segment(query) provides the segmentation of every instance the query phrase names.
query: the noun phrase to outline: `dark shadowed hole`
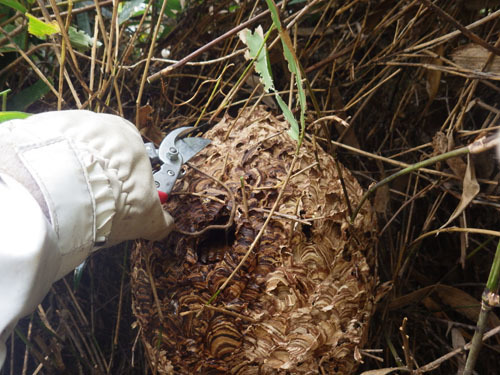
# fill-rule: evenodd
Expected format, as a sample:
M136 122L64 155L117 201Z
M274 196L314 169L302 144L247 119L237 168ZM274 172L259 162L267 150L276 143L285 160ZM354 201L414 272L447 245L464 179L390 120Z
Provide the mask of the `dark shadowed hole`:
M305 236L307 240L310 240L312 236L312 225L302 225L302 231Z
M217 229L208 231L200 240L197 247L198 261L204 264L216 263L222 260L226 251L230 250L235 241L235 223L228 229ZM227 223L228 218L225 216L213 224L223 224Z

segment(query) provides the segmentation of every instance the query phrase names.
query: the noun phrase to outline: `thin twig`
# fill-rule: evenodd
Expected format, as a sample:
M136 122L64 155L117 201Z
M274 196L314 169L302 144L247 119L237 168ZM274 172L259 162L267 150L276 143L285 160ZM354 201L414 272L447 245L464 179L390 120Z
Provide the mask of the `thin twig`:
M236 201L233 193L225 183L218 179L212 176L207 174L196 167L190 163L185 163L192 169L224 187L228 194L232 203L231 211L230 216L227 223L223 225L210 225L206 227L199 231L191 232L184 231L176 227L174 230L175 231L184 235L193 236L199 236L206 232L210 230L219 229L229 229L233 225L236 208Z
M438 229L427 232L421 235L411 242L410 246L411 246L425 238L433 235L437 235L441 233L450 232L456 232L473 233L486 235L500 237L500 231L488 230L489 229L473 228L469 227L465 228L457 227L447 227L449 228Z
M273 215L279 217L297 222L302 224L312 226L311 221L315 220L313 219L302 219L296 216L288 214L286 214L278 212L274 212ZM250 210L254 211L266 213L270 213L271 211L267 209L256 207L255 207Z
M408 321L407 317L404 317L403 320L402 324L400 327L400 333L402 338L403 344L403 353L404 351L406 365L409 370L413 370L413 361L409 346L409 336L406 331L407 320Z
M59 93L45 76L22 49L15 43L5 30L1 27L0 28L0 32L4 35L9 39L9 42L12 46L23 58L31 67L38 76L47 86L53 92L56 97L59 97Z
M487 49L491 52L499 56L500 56L500 49L496 48L497 47L492 46L485 41L474 33L472 32L462 25L451 16L440 8L428 0L417 0L423 3L427 7L438 14L442 18L449 22L454 26L460 30L460 32L472 41L478 44Z
M96 4L94 2L93 4L87 5L80 8L74 9L71 12L73 15L81 13L84 13L90 10L94 10L96 8ZM112 5L114 0L106 0L99 2L99 6L107 6ZM41 8L40 7L36 7L32 9L33 14L34 13L41 10ZM68 11L64 11L59 13L61 14L59 15L64 16L68 14ZM53 15L50 15L51 18L56 18L55 14L51 14ZM50 8L53 6L51 4L47 4L47 7Z
M156 45L157 37L160 27L162 23L162 20L166 6L168 1L167 0L163 0L161 9L158 15L158 19L152 36L151 43L149 49L146 63L144 69L140 84L139 90L136 101L136 124L140 124L140 112L139 110L141 105L141 101L148 72L155 45Z
M455 31L448 33L430 41L406 48L403 52L408 52L417 51L423 49L430 49L436 47L436 46L445 42L462 34L461 30L455 30ZM500 9L464 27L468 30L473 29L499 17L500 17Z
M421 374L427 372L437 369L441 364L459 354L469 349L471 345L470 341L464 346L456 349L433 361L423 366L418 368L416 371L417 374ZM485 341L491 337L500 333L500 326L497 326L489 331L483 336L482 341Z
M152 83L165 76L175 69L180 67L184 65L204 52L208 50L220 42L237 33L258 20L268 15L271 11L266 10L261 13L246 21L237 26L220 36L211 41L185 57L176 63L163 69L147 78L148 82Z
M244 49L240 49L228 55L217 58L211 60L191 62L186 62L185 65L192 66L201 66L210 65L228 60L239 55L244 54L247 49L245 47ZM152 57L150 61L157 62L163 62L172 64L176 64L180 62L180 60L175 60L160 58L156 58ZM132 69L148 61L147 59L143 59L131 65L122 65L121 68L126 69Z
M148 277L151 288L153 295L156 308L161 322L164 322L164 317L161 306L161 303L158 295L154 277L151 271L151 269L149 257L145 257L145 264Z
M364 195L353 214L351 217L351 222L353 222L366 200L380 187L403 175L420 170L427 166L437 163L437 162L447 160L451 158L471 153L479 153L496 146L500 142L500 138L495 135L488 138L483 137L469 145L438 155L414 164L392 175L385 178L370 188Z

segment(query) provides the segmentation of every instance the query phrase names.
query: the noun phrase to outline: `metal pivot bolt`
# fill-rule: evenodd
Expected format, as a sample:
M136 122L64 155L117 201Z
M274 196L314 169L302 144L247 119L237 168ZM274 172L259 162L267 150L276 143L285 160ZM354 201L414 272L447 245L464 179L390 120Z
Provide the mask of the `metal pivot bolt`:
M173 161L177 160L178 158L178 149L176 147L172 146L171 146L168 151L168 158Z

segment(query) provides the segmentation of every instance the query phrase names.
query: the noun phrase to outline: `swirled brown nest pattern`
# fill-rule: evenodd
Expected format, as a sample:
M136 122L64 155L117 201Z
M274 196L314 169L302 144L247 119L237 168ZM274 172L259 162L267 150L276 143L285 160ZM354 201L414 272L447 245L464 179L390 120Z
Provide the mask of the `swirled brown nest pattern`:
M204 306L240 262L263 224L279 193L296 149L296 144L286 132L286 123L278 121L263 109L258 108L251 113L245 110L236 120L227 117L205 135L212 143L191 161L194 166L222 181L234 194L234 202L220 184L190 168L174 190L180 193L171 197L167 207L183 231L198 231L209 225L226 223L234 204L236 209L234 225L227 230L208 231L198 238L173 232L165 241L152 244L139 242L132 253L132 285L134 310L151 367L159 374L313 374L318 373L351 374L360 359L359 349L364 344L374 301L375 286L374 265L375 219L369 204L365 205L352 227L348 222L348 207L340 182L343 178L351 205L355 207L364 192L348 170L340 166L341 178L331 156L306 141L300 151L300 156L277 210L257 246L225 289L209 307ZM244 202L240 177L243 177L247 208Z

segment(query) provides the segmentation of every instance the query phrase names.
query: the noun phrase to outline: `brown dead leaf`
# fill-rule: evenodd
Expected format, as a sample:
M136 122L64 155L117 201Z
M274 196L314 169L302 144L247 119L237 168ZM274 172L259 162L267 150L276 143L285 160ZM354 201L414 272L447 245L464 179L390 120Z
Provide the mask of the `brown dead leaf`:
M452 347L455 349L461 348L465 346L466 342L466 341L461 332L460 329L454 328L452 328L451 331ZM457 367L458 365L457 374L463 374L463 373L465 366L466 354L464 353L460 353L457 357L458 360Z
M272 96L267 96L265 95L264 86L262 85L260 77L256 74L250 74L246 80L245 79L245 84L249 86L253 92L254 91L257 90L257 95L264 95L262 99L262 101L265 105L274 110L278 108L276 102ZM261 86L258 89L257 86Z
M139 109L138 124L137 122L136 127L140 130L147 126L148 126L148 124L153 122L153 119L151 115L154 111L152 107L148 104L147 105L141 106Z
M446 152L448 151L448 141L445 134L441 131L437 131L432 140L432 144L433 150L432 156L436 156ZM436 168L441 171L441 162L437 162L439 163L436 163Z
M439 297L441 303L446 305L470 320L475 322L478 318L481 306L480 302L469 294L457 288L445 285L432 285L420 289L395 299L389 303L389 310L395 310L400 309L408 305L422 302L426 296L435 296ZM490 312L488 320L490 327L495 327L500 325L500 320L494 312ZM431 307L434 311L435 306Z
M390 199L389 190L389 185L383 185L377 189L373 203L374 210L378 213L385 213ZM382 162L378 161L377 164L382 178L385 178L385 171Z
M429 104L433 101L437 94L439 89L441 79L442 71L435 69L428 69L426 72L426 88L429 98ZM432 65L441 66L443 65L443 60L438 57L443 55L444 49L444 45L437 46L435 53L439 56L435 58L432 58L430 62Z
M378 304L393 288L393 283L392 281L388 281L381 284L377 287L375 298L375 304L378 305Z
M163 140L164 136L159 127L155 123L153 117L151 116L154 111L150 105L145 105L139 108L139 113L138 122L136 126L142 135L148 140L158 144Z
M451 54L451 60L462 67L470 70L474 70L481 71L486 63L490 53L488 50L474 43L470 43L454 50ZM500 73L500 57L495 56L492 60L488 67L486 68L485 72L496 73Z
M435 300L432 296L427 296L421 301L427 310L434 312L433 313L434 317L445 320L449 319L449 316L445 313L447 312L442 311L442 306L437 302Z
M457 207L449 219L441 228L441 229L445 227L459 215L470 203L479 192L480 188L475 176L474 166L472 162L469 153L467 156L467 166L463 182L463 189L461 198L459 203Z
M449 167L454 173L457 176L462 179L463 179L466 173L467 166L463 160L459 157L454 157L456 158L447 159L446 162ZM452 150L455 146L454 140L452 135L450 134L447 138L447 149L445 152Z
M432 141L433 151L433 156L445 153L451 150L454 146L454 142L452 137L447 137L443 132L439 131L434 136ZM456 158L447 159L446 162L449 168L453 171L455 175L463 179L465 174L466 169L466 165L463 160L459 157L454 157ZM440 169L440 163L438 163L436 168Z
M441 131L437 131L432 140L433 154L433 156L438 155L444 153L448 151L448 141L445 134Z

